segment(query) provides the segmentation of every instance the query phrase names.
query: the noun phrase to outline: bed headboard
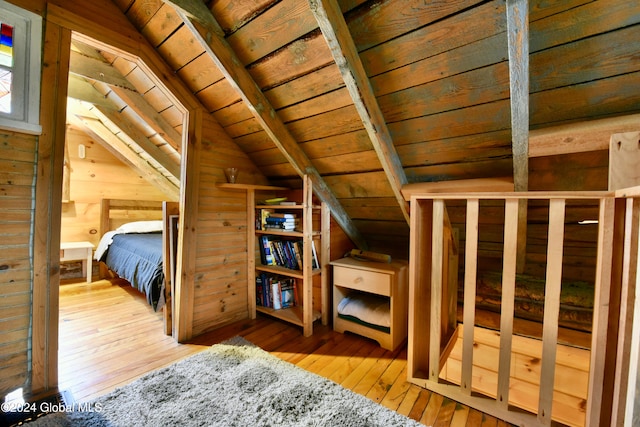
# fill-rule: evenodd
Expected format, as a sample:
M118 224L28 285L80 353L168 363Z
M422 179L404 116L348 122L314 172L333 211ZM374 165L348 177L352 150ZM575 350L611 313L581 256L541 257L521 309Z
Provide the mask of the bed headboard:
M121 225L128 222L143 220L159 220L163 219L163 201L149 201L137 200L115 199L101 199L100 229L101 236L108 231L116 229Z

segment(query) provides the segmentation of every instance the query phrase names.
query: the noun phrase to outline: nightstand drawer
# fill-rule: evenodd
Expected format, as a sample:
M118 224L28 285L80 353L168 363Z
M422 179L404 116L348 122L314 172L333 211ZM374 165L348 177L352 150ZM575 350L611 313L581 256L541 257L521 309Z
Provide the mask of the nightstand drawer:
M387 274L338 266L334 266L334 283L338 286L343 286L348 288L386 296L391 296L391 276Z
M60 260L62 261L79 260L86 259L88 255L88 250L90 249L84 248L67 248L65 249L61 249L60 254Z

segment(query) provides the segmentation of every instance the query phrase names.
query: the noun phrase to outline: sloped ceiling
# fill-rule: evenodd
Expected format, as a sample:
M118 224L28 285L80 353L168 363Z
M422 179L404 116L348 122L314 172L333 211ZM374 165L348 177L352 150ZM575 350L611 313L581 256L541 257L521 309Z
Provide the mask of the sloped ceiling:
M153 80L134 63L113 53L92 45L90 40L78 35L74 35L70 60L68 121L83 130L115 156L165 193L172 200L178 200L180 183L181 128L184 121L183 115L161 91L155 91Z
M561 2L506 0L458 0L425 2L416 0L246 0L164 0L112 0L273 184L297 186L301 174L310 174L321 197L330 200L335 214L366 237L361 244L379 250L397 245L408 248L408 207L400 191L405 184L458 179L505 177L514 181L517 188L527 190L529 130L639 112L640 94L628 91L640 78L637 38L640 8L635 2L595 2L584 0ZM105 81L92 85L103 94L110 88L116 106L132 91L123 84Z

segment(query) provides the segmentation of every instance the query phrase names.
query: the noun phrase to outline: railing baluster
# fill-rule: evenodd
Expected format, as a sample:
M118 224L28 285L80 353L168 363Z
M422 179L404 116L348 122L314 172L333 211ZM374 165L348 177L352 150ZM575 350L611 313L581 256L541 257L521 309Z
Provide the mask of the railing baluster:
M543 324L543 340L538 411L538 420L545 425L551 425L551 414L553 398L558 332L558 323L560 308L560 303L564 234L565 200L561 199L550 199L549 214L546 279Z
M472 374L474 331L475 319L475 307L477 272L478 234L479 210L479 199L468 199L467 204L466 237L465 250L465 264L464 269L465 273L464 284L464 306L463 323L464 327L463 338L462 364L461 379L461 386L465 393L471 394L472 386Z
M499 406L504 409L508 408L512 342L515 295L515 281L517 258L518 212L519 199L506 199L505 204L505 215L503 261L502 290L500 325L500 345L497 398Z
M444 201L440 199L436 199L433 203L433 223L432 246L431 294L430 345L429 368L429 380L437 383L440 370L440 353L441 333L442 305L441 306L443 287L443 266L444 258L443 247L444 225Z

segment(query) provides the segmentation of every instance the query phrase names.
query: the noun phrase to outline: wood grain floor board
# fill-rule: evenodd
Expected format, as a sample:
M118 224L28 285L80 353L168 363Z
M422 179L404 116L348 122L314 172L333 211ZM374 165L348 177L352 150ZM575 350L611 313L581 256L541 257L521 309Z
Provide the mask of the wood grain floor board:
M381 400L380 403L386 407L395 411L397 411L407 395L410 389L412 384L404 380L407 374L406 363L404 363L401 371Z
M70 392L76 401L83 402L96 398L130 382L151 371L164 367L237 335L244 337L277 357L328 378L347 388L369 397L402 414L429 425L438 420L444 426L448 420L452 425L483 426L504 426L508 425L495 418L458 404L406 381L406 348L393 352L385 350L370 340L355 335L335 333L329 326L315 325L312 337L303 337L301 328L260 315L254 320L246 319L228 324L199 336L188 343L180 344L164 334L162 316L149 307L141 294L119 281L100 280L90 283L63 284L60 289L60 323L59 376L60 390Z
M406 372L405 370L405 376L400 377L401 373L406 366L406 350L403 350L397 357L390 361L389 365L385 369L366 395L369 398L379 403L380 403L398 380L406 378Z
M431 393L430 391L412 384L410 390L398 411L411 418L416 420L420 420L429 401Z
M430 397L429 402L419 422L429 426L433 425L437 418L437 416L444 401L444 397L435 393L432 393Z

